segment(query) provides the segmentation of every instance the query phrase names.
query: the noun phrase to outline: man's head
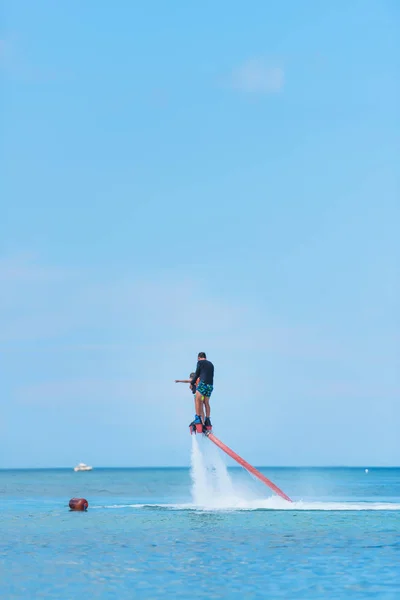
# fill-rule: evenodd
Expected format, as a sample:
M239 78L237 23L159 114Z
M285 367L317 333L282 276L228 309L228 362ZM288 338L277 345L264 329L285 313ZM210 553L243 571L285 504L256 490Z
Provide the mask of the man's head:
M199 352L198 356L198 360L205 360L206 358L206 353L204 352Z

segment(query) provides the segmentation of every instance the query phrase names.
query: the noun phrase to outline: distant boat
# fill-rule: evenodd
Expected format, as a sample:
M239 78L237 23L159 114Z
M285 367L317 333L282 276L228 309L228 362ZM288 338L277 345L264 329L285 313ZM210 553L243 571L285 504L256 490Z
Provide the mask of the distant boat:
M90 471L94 468L91 466L89 466L84 463L79 463L75 468L74 466L74 470L75 472L82 471Z

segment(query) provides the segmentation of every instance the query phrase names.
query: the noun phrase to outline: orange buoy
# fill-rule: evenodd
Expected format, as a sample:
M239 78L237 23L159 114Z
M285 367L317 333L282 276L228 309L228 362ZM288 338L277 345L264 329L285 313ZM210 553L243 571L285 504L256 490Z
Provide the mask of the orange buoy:
M69 506L72 511L86 511L88 507L88 502L86 499L82 498L72 498L69 502Z

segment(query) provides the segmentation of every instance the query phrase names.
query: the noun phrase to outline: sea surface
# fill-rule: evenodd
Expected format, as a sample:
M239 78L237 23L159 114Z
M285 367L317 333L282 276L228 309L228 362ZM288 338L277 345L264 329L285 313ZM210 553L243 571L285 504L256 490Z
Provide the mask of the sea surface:
M192 436L192 469L95 469L90 472L75 473L72 469L0 471L0 598L104 599L207 598L339 599L358 598L400 599L400 468L309 468L265 468L259 469L295 501L291 504L272 494L268 488L241 468L227 468L228 461L206 438ZM71 512L67 505L71 497L85 497L90 504L87 513Z

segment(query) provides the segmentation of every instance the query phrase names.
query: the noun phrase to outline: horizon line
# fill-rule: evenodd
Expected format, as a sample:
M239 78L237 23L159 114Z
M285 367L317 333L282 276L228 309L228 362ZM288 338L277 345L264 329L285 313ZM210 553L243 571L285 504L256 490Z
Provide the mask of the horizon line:
M353 469L365 468L372 469L399 469L400 465L376 465L372 464L354 465L346 465L341 465L259 465L255 465L256 468L261 469L342 469L340 468ZM178 465L172 466L154 465L152 466L103 466L93 467L91 472L97 470L128 470L171 469L190 469L190 465ZM50 467L0 467L0 471L33 471L58 470L73 471L75 467L61 467L54 466ZM245 469L241 466L231 465L233 466L227 466L228 469Z

